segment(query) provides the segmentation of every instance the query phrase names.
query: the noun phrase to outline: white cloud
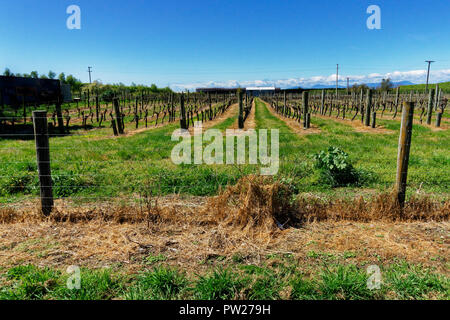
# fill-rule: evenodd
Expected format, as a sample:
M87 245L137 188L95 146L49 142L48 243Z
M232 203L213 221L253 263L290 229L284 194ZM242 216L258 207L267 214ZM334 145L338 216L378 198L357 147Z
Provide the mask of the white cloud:
M171 88L176 91L181 91L186 90L193 91L199 87L234 87L265 86L274 86L282 88L297 87L309 88L315 85L327 85L331 86L335 85L336 78L336 74L332 74L327 76L320 75L307 78L296 78L272 80L267 79L261 80L239 81L235 80L219 81L200 82L185 84L172 84ZM408 71L394 71L383 74L377 73L373 73L366 75L339 75L340 86L346 85L346 78L349 77L350 85L357 83L375 83L380 82L384 78L390 78L392 82L409 81L413 83L424 83L426 80L426 70L412 70ZM439 70L433 70L430 74L430 83L450 81L450 69L443 69Z

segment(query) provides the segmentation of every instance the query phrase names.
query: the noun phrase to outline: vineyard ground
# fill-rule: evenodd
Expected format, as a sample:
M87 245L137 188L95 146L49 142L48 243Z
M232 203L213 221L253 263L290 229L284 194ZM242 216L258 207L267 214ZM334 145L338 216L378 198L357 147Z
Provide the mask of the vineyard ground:
M196 298L213 299L220 295L235 299L449 299L448 237L450 226L447 221L412 221L398 222L374 220L369 222L351 221L326 221L305 223L300 228L289 228L272 233L257 226L258 233L222 223L219 219L208 222L198 220L198 213L210 208L209 198L169 196L158 198L157 218L150 221L142 221L142 208L105 205L94 208L90 205L68 207L64 202L56 204L60 218L46 219L38 215L35 203L16 211L0 212L4 222L0 224L1 243L0 250L0 297L4 299L159 299ZM83 291L69 291L64 288L68 276L65 270L69 265L81 266ZM383 285L379 290L366 290L367 276L365 270L370 265L377 265L381 270ZM176 285L183 278L180 290L166 292L164 287ZM150 284L155 278L160 278L161 283ZM201 286L206 278L208 287ZM30 287L39 288L33 292Z
M333 219L305 222L300 225L272 230L265 225L251 227L228 224L225 218L211 216L217 199L210 196L217 194L220 186L234 185L239 179L256 171L252 166L174 166L170 160L170 150L176 142L170 142L171 132L179 126L174 124L114 139L97 140L99 136L107 136L110 129L99 129L80 135L51 138L52 170L60 179L54 189L67 197L56 201L56 211L51 219L38 216L36 192L3 193L0 212L0 299L177 299L182 298L283 299L449 299L448 219L394 221L373 218ZM309 197L330 202L362 196L368 201L390 187L394 181L397 138L395 134L357 132L352 125L325 118L312 117L312 126L320 129L320 133L309 135L297 135L283 119L272 113L261 100L256 100L254 108L255 128L278 128L280 132L280 174L274 179L296 190L297 197ZM423 197L441 204L443 216L448 215L448 130L433 131L424 126L414 125L408 196ZM375 177L360 186L333 188L321 184L312 165L311 154L325 149L330 145L338 146L348 152L356 167ZM33 141L3 140L0 162L7 164L1 170L3 192L13 176L28 172L32 180L35 169ZM64 271L70 264L82 267L83 291L70 291L64 287L68 274ZM366 268L370 265L380 266L383 284L379 290L368 290ZM238 118L235 109L211 127L223 130L233 127ZM380 125L395 132L399 130L399 122L380 118ZM426 213L431 207L425 203L422 210ZM152 189L152 195L142 193ZM16 159L26 159L21 164Z
M177 142L170 140L171 133L178 127L178 121L162 127L110 140L111 128L102 128L68 136L50 138L52 173L55 177L56 195L85 201L132 195L131 200L145 188L160 195L178 193L202 196L215 194L220 187L236 183L239 178L248 174L259 172L259 167L246 165L189 165L175 166L170 159L171 150ZM330 118L312 116L312 126L320 130L319 134L298 135L281 119L274 115L260 99L255 102L255 128L278 128L280 132L280 167L277 178L291 181L298 193L313 193L326 198L352 197L359 195L368 196L392 187L395 177L398 136L394 134L357 132L352 125ZM447 151L450 147L449 130L433 131L425 126L414 124L408 182L408 195L423 195L448 200L450 158ZM38 191L34 144L33 140L2 140L0 159L2 166L0 170L0 202L13 204L29 199L35 199ZM348 153L356 168L363 173L364 180L360 185L332 188L321 181L310 156L330 146L337 146ZM237 118L237 109L226 118L222 118L212 126L223 131L234 126ZM391 132L399 132L400 122L384 118L378 120L378 124ZM132 123L125 129L132 132Z

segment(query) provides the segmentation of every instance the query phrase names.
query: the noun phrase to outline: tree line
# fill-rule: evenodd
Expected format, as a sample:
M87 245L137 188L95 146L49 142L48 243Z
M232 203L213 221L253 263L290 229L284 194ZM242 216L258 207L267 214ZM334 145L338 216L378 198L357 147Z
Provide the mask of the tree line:
M66 76L64 72L63 72L58 75L54 72L50 70L47 74L40 74L36 71L32 71L28 74L14 73L8 68L6 68L3 73L4 76L15 77L21 77L39 79L57 79L61 81L61 83L70 85L72 94L76 94L82 91L87 90L108 95L114 95L114 92L121 91L127 91L131 93L141 92L146 91L155 93L166 92L173 92L169 87L159 88L153 83L149 86L141 84L135 84L134 82L128 86L122 83L112 84L103 84L98 80L88 84L84 83L72 75Z

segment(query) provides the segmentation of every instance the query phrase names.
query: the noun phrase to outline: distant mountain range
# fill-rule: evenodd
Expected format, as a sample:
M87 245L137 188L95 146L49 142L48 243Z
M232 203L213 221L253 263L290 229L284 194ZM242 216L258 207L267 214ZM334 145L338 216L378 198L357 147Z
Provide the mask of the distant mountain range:
M327 85L317 84L311 87L305 87L305 89L333 89L336 87L332 85ZM400 81L398 82L393 82L394 86L395 87L409 85L413 85L415 84L409 81ZM366 83L366 85L370 88L376 88L380 86L380 83L378 82L376 83ZM345 86L340 86L337 88L344 89L347 87ZM289 88L292 89L294 88Z

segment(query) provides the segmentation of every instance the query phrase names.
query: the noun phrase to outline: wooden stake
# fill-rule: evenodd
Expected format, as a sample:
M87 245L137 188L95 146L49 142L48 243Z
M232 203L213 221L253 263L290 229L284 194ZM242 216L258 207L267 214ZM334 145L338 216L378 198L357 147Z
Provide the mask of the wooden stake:
M372 102L372 91L371 89L367 89L367 94L365 110L365 116L364 118L365 126L370 126L370 117Z
M184 102L184 97L183 93L181 93L180 100L180 128L183 129L188 129L186 119L186 112Z
M51 213L53 206L53 200L52 183L50 163L49 140L48 134L47 117L46 111L33 111L32 114L33 120L36 149L37 163L40 187L41 209L43 214L47 216Z
M115 113L118 132L119 134L123 134L124 132L123 123L121 120L122 116L119 105L119 99L115 97L113 101Z
M241 89L238 89L238 98L239 110L238 125L239 129L243 129L244 127L243 107L242 94L242 93Z
M398 147L397 171L396 178L396 187L395 185L396 196L400 206L402 209L404 207L407 179L408 166L410 151L413 121L414 107L414 103L410 102L404 102L402 113L400 133Z

